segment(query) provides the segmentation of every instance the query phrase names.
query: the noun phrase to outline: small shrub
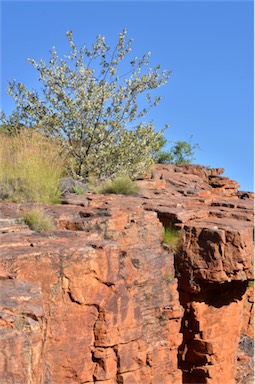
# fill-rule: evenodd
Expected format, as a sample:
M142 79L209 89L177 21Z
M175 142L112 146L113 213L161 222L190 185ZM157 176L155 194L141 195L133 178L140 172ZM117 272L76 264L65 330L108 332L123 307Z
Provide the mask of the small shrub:
M111 181L107 181L99 188L98 192L104 194L108 193L110 194L114 194L133 195L138 194L140 191L140 187L136 184L128 177L124 176L126 177L117 177L113 180Z
M30 229L37 231L50 230L54 229L54 225L51 217L47 216L42 210L38 208L34 208L21 214L20 219L20 221L29 226Z
M164 230L163 239L163 243L167 245L173 250L177 250L180 245L180 236L178 231L175 227L171 226L172 227L165 227Z

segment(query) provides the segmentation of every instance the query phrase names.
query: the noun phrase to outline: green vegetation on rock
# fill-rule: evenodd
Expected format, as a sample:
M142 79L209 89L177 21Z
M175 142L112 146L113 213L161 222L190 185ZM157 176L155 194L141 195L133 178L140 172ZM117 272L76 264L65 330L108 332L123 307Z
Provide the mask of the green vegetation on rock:
M128 177L127 176L117 177L115 179L107 181L98 189L98 192L104 194L108 194L106 193L113 194L134 195L139 193L140 191L140 187Z
M47 216L40 208L34 208L30 210L25 212L23 212L20 216L20 221L29 226L30 229L37 231L51 230L54 229L54 225L51 217Z
M65 157L59 145L53 140L33 130L23 129L20 133L13 136L2 134L0 136L0 198L4 200L9 200L19 202L25 201L38 202L55 203L60 201L60 190L59 185L60 179L65 170Z
M163 240L163 244L165 244L171 248L172 250L176 250L179 248L181 240L180 237L180 235L177 229L174 226L164 227Z
M69 54L60 59L54 46L49 61L29 59L27 60L39 73L39 79L42 86L40 97L38 92L28 90L24 84L12 80L7 91L16 103L16 107L11 116L1 115L1 120L10 133L14 133L20 130L22 126L31 127L47 135L61 141L68 151L71 158L72 170L81 178L85 179L89 176L100 178L111 178L117 175L126 174L133 178L143 174L153 164L152 153L159 150L163 129L156 133L152 122L146 123L145 117L150 109L158 105L160 97L152 95L152 91L167 83L170 75L170 71L160 71L160 64L153 68L149 64L150 52L140 58L129 56L132 50L132 39L126 40L126 29L118 35L117 45L112 49L106 44L105 37L98 35L96 41L91 48L87 46L77 47L74 42L72 30L66 33L70 47Z

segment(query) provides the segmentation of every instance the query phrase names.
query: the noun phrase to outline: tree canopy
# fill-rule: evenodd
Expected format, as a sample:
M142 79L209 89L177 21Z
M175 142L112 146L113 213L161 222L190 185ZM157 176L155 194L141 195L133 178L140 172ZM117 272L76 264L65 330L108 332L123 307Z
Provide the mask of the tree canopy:
M48 62L42 60L26 59L39 73L39 80L42 86L40 92L33 90L28 90L24 84L14 81L10 82L7 91L16 103L16 107L9 118L2 112L1 119L11 132L16 132L23 125L40 131L47 135L59 139L68 150L70 155L74 159L74 168L77 175L85 178L89 175L100 177L109 177L119 174L126 174L133 177L143 173L153 162L153 154L161 148L164 128L156 131L152 121L146 122L145 118L150 109L157 106L161 98L153 95L152 91L168 82L171 71L161 70L159 65L153 68L149 66L150 52L140 58L134 57L128 58L132 50L132 40L126 38L127 32L125 28L118 36L117 45L112 49L106 44L105 37L98 35L94 44L89 48L85 45L79 48L74 43L72 30L66 33L70 47L69 54L60 59L54 46L50 52L51 56Z
M167 164L181 165L182 164L191 164L194 158L195 149L199 149L199 145L197 143L193 144L192 141L192 136L190 137L189 142L183 141L178 141L173 144L167 151L163 149L168 142L166 138L162 136L159 141L161 145L160 149L154 153L153 158L156 163Z

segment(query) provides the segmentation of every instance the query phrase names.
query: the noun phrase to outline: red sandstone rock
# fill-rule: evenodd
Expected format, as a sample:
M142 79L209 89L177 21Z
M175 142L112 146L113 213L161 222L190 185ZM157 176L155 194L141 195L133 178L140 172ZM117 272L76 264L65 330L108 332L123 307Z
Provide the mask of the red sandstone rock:
M75 229L71 231L64 230L40 233L28 232L23 236L22 232L15 234L6 233L2 244L1 265L6 277L7 272L13 276L15 282L24 281L35 284L42 293L42 309L47 326L45 332L40 334L39 340L44 346L44 352L39 350L41 368L41 376L35 376L33 383L38 383L51 381L55 383L114 382L122 380L127 383L135 377L136 382L156 382L158 377L162 378L162 383L169 383L169 377L175 377L175 383L181 382L181 372L177 366L177 349L181 342L180 323L183 312L178 300L177 286L173 266L173 257L161 247L162 227L155 213L144 211L131 198L129 206L119 208L124 200L121 196L106 213L105 208L89 216L87 208L75 207L67 208L64 220L60 215L59 226ZM13 346L17 358L15 368L20 370L22 366L22 353ZM44 207L57 218L65 207ZM8 383L5 372L0 372L0 383ZM169 365L174 353L175 359L174 363ZM67 220L75 222L75 225L69 225ZM13 383L19 382L12 376ZM151 356L150 365L146 359ZM7 372L10 371L7 360ZM27 368L32 371L33 366Z
M247 290L244 299L243 317L242 330L242 334L246 335L252 339L254 338L254 290L253 281L251 285Z
M44 364L42 357L43 353L44 335L46 325L43 310L42 295L39 287L35 284L31 284L25 281L7 278L3 278L0 282L0 333L1 339L0 362L0 383L39 383L42 379L42 372Z
M126 384L235 383L235 377L242 378L237 360L242 363L242 371L251 360L239 358L238 345L240 335L253 336L252 316L254 295L246 287L253 277L253 194L237 192L238 184L220 176L222 169L210 170L200 166L176 166L157 165L151 176L138 181L143 191L136 197L88 194L79 196L71 195L65 197L64 205L50 206L39 204L55 221L56 231L36 233L14 220L21 210L29 209L30 203L19 205L8 203L0 204L0 281L2 288L0 298L1 350L0 383L63 384L83 383ZM182 238L182 248L175 255L162 247L163 226L175 225L179 230Z

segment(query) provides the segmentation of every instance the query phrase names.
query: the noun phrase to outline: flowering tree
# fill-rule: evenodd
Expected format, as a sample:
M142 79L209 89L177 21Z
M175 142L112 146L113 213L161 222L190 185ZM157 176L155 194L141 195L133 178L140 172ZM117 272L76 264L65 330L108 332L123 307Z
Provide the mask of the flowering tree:
M163 130L156 133L152 122L147 123L143 121L150 108L158 105L160 97L151 97L151 91L168 82L170 71L160 71L159 65L154 68L148 68L150 52L139 59L135 57L124 66L122 62L131 51L132 39L126 40L126 30L119 34L117 43L114 49L108 47L103 36L98 36L90 50L85 45L78 49L73 40L72 31L66 33L70 46L70 54L60 59L54 46L48 63L42 59L38 61L27 59L39 72L39 80L42 84L42 92L30 91L22 83L10 82L7 92L15 99L16 107L11 116L7 117L2 113L1 119L12 131L23 125L40 130L47 135L53 136L61 140L75 160L75 170L78 176L87 177L90 173L97 177L110 177L115 174L124 173L134 177L146 170L152 162L152 153L159 149ZM121 68L124 73L120 74Z

